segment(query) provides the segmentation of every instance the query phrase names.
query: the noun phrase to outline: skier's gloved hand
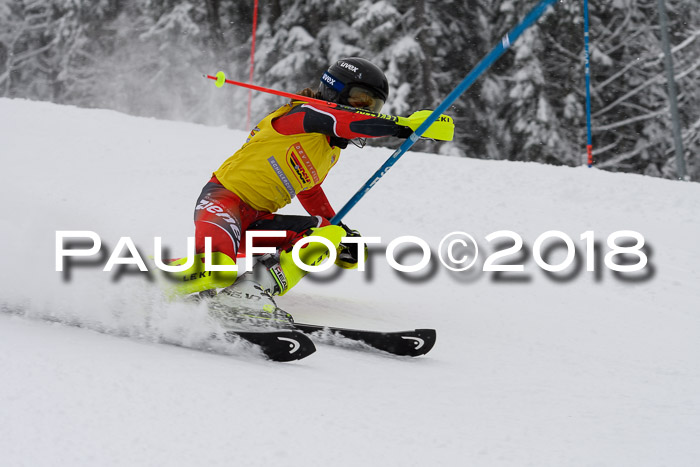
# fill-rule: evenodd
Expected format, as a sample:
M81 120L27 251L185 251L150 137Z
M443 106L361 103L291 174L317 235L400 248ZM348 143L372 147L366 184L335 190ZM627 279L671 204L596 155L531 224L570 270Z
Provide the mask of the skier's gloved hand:
M427 128L420 138L425 138L442 141L452 141L454 136L454 123L452 118L443 114ZM421 110L415 112L408 117L397 117L397 124L404 128L409 128L412 132L418 129L421 125L433 112L432 110ZM400 137L407 138L411 133L405 136L395 135ZM400 130L396 133L405 133L405 130Z
M406 139L412 134L414 130L407 126L398 126L396 131L393 136L395 136L402 139Z
M358 267L359 251L359 245L354 243L343 243L341 242L338 247L338 255L335 264L342 268L349 269L354 269ZM346 231L346 237L361 237L361 234L356 230L352 230L342 223L337 224ZM366 260L368 256L368 248L365 244L364 251L364 259Z

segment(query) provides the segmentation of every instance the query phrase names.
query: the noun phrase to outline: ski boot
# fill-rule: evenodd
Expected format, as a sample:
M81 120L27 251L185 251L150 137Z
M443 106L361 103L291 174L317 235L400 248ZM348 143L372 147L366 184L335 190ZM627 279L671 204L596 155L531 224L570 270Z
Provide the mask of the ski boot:
M293 320L290 314L278 308L270 293L257 282L252 274L246 272L234 284L222 290L216 295L208 300L210 313L222 323L226 328L238 330L264 327L269 328L288 329L293 327Z

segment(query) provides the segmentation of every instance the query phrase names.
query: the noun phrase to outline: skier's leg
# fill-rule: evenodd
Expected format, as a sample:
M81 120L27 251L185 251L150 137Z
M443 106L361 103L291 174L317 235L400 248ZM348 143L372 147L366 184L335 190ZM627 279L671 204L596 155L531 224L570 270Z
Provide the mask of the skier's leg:
M286 215L267 213L260 213L260 216L250 223L246 230L257 231L270 231L285 232L285 237L257 237L254 242L254 247L273 247L279 250L287 247L292 244L301 236L312 228L320 227L329 224L327 220L317 216ZM241 239L239 253L245 253L246 237L246 233L244 232Z
M308 273L294 262L292 252L294 245L303 238L310 236L317 236L322 237L330 241L336 251L341 240L345 234L345 230L339 226L331 225L327 220L316 217L270 215L251 224L249 230L286 230L288 234L284 239L285 243L278 246L278 253L265 255L259 260L254 269L253 274L263 288L273 295L283 295L303 278ZM299 254L299 259L308 266L319 265L330 255L328 248L320 242L311 242L300 249Z
M278 253L263 255L251 271L240 275L234 284L225 288L210 301L210 309L217 314L225 325L240 326L246 324L284 326L290 325L293 321L290 315L277 307L272 295L282 295L297 283L307 272L300 268L292 259L293 245L301 239L310 235L322 236L330 241L333 249L337 251L338 244L346 231L341 227L329 225L327 220L313 217L275 215L267 213L259 213L260 217L249 225L248 230L267 230L286 231L285 244L280 246L280 239L275 237ZM317 242L313 242L303 247L299 255L301 261L308 265L320 264L329 254L329 248ZM268 242L272 239L259 238ZM261 246L258 240L255 246Z
M193 265L184 272L168 274L173 285L172 289L173 295L186 295L207 290L227 287L235 282L237 275L236 271L205 271L205 239L210 237L212 245L211 265L234 266L244 223L245 216L255 212L231 192L218 183L211 181L206 184L201 193L194 211L195 233L195 256ZM180 265L187 262L189 258L183 258L169 265Z

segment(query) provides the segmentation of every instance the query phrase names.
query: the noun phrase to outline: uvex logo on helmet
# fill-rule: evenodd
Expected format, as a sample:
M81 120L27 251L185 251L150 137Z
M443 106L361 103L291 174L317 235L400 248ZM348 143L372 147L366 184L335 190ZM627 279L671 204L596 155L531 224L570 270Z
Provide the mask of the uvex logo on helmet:
M346 57L339 60L328 68L321 78L318 90L322 100L348 105L348 94L358 86L374 93L374 98L386 102L389 94L389 86L386 77L381 69L366 59L359 57ZM379 112L380 105L372 111Z
M355 73L358 71L358 67L343 61L340 61L338 66L348 69L354 73Z

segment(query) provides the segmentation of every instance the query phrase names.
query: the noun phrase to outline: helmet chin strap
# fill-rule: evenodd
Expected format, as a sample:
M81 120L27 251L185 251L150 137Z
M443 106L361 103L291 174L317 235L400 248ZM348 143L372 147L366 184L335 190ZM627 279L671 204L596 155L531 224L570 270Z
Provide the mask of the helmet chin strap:
M363 138L362 137L358 138L355 138L350 140L350 142L354 145L359 148L364 148L366 144L367 138Z

